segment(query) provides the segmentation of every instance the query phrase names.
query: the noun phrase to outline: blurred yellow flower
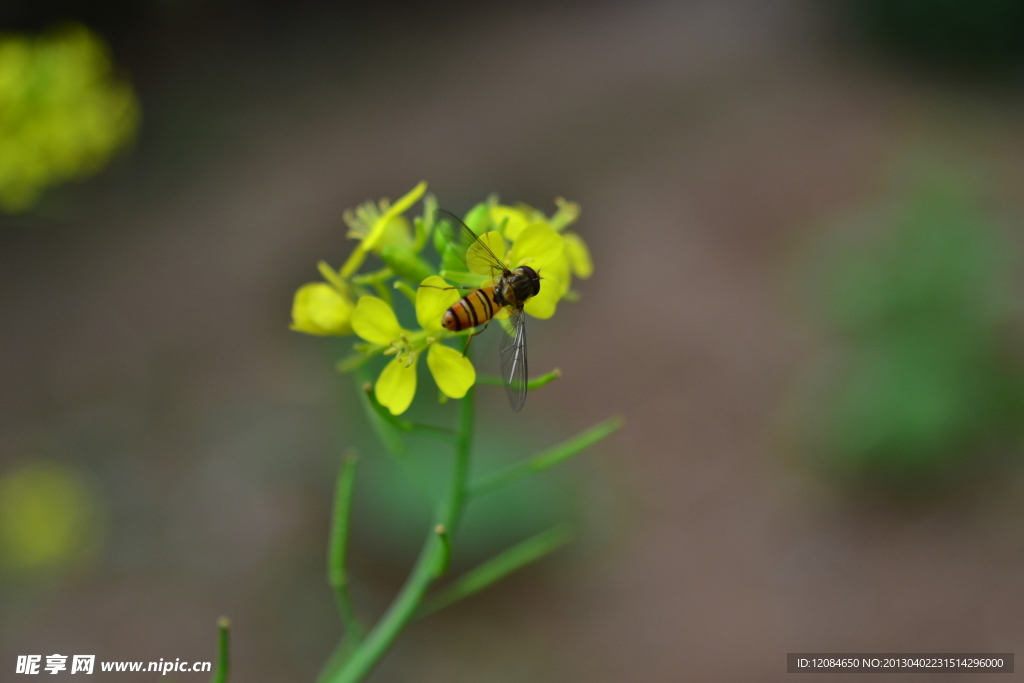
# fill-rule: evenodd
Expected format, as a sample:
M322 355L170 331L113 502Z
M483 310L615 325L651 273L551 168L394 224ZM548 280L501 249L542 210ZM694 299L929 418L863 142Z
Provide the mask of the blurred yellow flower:
M139 103L130 85L116 75L106 46L96 35L81 25L67 25L47 36L36 38L14 35L0 36L0 210L10 213L25 211L33 206L47 186L94 174L105 165L111 154L134 137L139 117Z
M499 204L491 207L489 211L489 216L492 226L499 231L509 240L514 240L525 227L532 222L532 216L528 215L523 209Z
M0 475L0 567L19 573L56 569L72 565L87 559L97 551L101 534L99 506L90 488L80 475L68 468L51 463L34 462Z
M353 212L349 210L342 216L351 229L347 236L361 240L359 244L341 269L340 274L342 278L347 278L354 274L362 264L368 252L372 251L379 254L386 246L406 248L412 247L414 241L407 220L401 215L426 193L427 186L426 182L422 182L393 204L383 199L376 206L372 201L364 203Z
M517 266L528 265L538 272L561 257L564 249L564 242L562 237L545 223L535 223L524 228L513 241L507 256L507 265L514 270Z
M569 232L564 232L563 236L565 247L564 253L573 273L582 279L587 279L593 274L593 265L588 247L581 237L575 233Z

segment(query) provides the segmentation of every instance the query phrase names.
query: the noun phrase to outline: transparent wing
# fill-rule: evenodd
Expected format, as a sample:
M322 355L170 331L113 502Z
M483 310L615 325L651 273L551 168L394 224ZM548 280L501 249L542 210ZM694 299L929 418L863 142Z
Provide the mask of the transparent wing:
M475 244L482 248L482 256L497 273L503 273L508 272L508 268L494 253L487 244L478 237L458 216L444 209L438 209L435 214L436 228L442 232L449 243L455 246L458 253L464 263L468 249Z
M512 408L516 413L522 408L526 400L528 375L526 337L525 336L525 313L520 309L510 309L510 320L513 333L504 335L500 351L503 378L506 390Z

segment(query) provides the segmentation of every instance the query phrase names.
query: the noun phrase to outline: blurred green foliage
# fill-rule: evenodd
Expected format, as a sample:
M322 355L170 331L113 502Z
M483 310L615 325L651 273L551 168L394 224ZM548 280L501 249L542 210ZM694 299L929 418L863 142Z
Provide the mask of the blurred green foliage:
M533 477L515 483L470 503L465 518L459 528L455 562L457 567L475 565L502 550L567 518L578 516L579 501L568 489L566 482L556 477ZM405 566L415 557L422 539L424 520L429 520L432 510L429 503L388 459L370 457L361 459L355 521L360 542L370 546L377 560L391 563L396 567ZM417 445L417 455L431 479L441 480L449 469L443 444L426 442ZM494 456L494 448L487 451L487 458L477 458L473 468L487 473L515 461L516 455L523 456L515 447L515 439L508 439L509 447Z
M98 551L102 533L100 507L92 489L77 471L49 462L37 461L26 464L0 475L0 569L9 574L25 575L73 568L93 559Z
M114 152L133 138L139 120L139 103L130 85L116 75L106 45L95 35L81 25L65 25L44 36L0 35L0 210L9 213L23 212L35 204L46 187L93 174L102 168Z
M434 511L434 505L394 458L385 457L378 442L387 440L381 434L366 430L357 422L345 429L345 446L354 445L365 456L360 459L356 487L353 521L357 541L371 550L377 561L403 568L414 560L422 542L423 531ZM568 518L578 518L582 513L582 492L568 481L562 472L554 471L542 476L527 477L469 502L458 530L458 541L454 561L457 568L478 563L523 539ZM474 442L485 447L475 449L472 467L473 478L493 472L535 453L556 436L541 424L531 424L526 433L510 429L506 423L491 424L482 418ZM410 440L409 457L438 495L445 494L451 474L451 445L439 440L402 436L384 424L379 428L391 434L390 439ZM421 423L442 424L450 420L453 406L426 401L411 408L409 415ZM421 387L429 381L429 369L420 366L417 370ZM497 355L483 339L478 350L481 356ZM500 401L501 388L483 388Z
M826 450L838 459L842 469L904 483L919 483L975 456L987 445L1017 432L1024 409L1024 377L1016 360L1006 351L1005 332L1013 311L1006 280L1009 251L992 224L954 182L938 181L923 185L894 213L886 231L868 243L832 256L825 265L827 318L842 339L842 370L830 381L823 413Z
M1016 61L1024 51L1024 3L1019 0L853 0L853 9L863 31L872 39L889 48L920 59L946 66L973 67L988 66L993 67Z

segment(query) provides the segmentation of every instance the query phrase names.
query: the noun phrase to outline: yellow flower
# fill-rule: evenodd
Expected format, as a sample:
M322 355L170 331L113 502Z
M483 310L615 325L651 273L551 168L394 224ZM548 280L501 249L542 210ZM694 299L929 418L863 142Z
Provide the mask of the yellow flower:
M107 49L100 39L83 26L69 25L46 37L0 36L0 210L13 213L30 209L47 186L94 174L104 166L111 154L134 136L139 116L139 103L130 85L117 77Z
M293 300L291 330L317 335L347 335L352 333L351 317L354 306L348 285L342 280L337 272L326 262L320 261L317 268L327 282L311 283L304 285L297 290Z
M514 240L523 229L531 223L536 221L522 209L505 205L493 205L489 211L489 216L492 226L503 234L508 240Z
M528 300L524 309L532 316L545 319L554 315L559 301L570 293L573 275L582 279L588 279L593 274L593 265L587 245L579 235L564 229L578 218L580 211L579 204L556 198L557 212L549 219L541 211L522 204L515 207L496 205L491 207L489 216L493 225L502 229L504 237L522 245L518 250L514 244L512 251L523 255L541 253L541 257L532 263L522 259L515 265L530 265L544 277L539 294ZM530 232L538 225L544 225L562 238L562 248L555 256L554 249L546 248L537 242L543 237L537 232ZM543 239L550 241L550 237L544 235ZM512 254L510 261L514 260L516 256Z
M102 515L96 496L80 473L55 463L37 461L25 464L0 475L0 570L31 573L66 567L94 557L102 539Z
M480 240L511 269L524 265L532 267L543 278L538 295L528 299L525 305L525 311L536 318L547 319L554 315L558 301L568 292L570 281L568 260L565 254L566 240L546 222L537 222L527 225L519 225L517 220L526 216L520 210L499 206L491 209L509 209L503 214L499 214L506 231L512 225L516 236L507 252L504 238L498 231L492 231L480 236ZM486 251L480 244L474 244L468 249L466 260L468 269L477 275L494 276ZM516 218L516 224L509 220L510 215Z
M383 200L376 207L372 202L368 202L357 208L356 212L347 211L343 218L350 227L349 237L353 237L361 240L340 271L341 278L349 278L360 268L369 250L379 254L386 246L402 247L407 249L413 245L413 238L409 230L408 221L401 215L426 193L427 184L422 182L393 204Z
M581 237L575 233L571 232L566 232L562 234L565 242L564 254L573 273L582 279L587 279L593 274L593 266L588 247Z
M406 411L414 398L417 386L416 364L420 356L426 350L428 367L439 389L450 398L462 398L477 379L475 370L471 362L458 351L439 343L449 333L441 327L441 320L445 311L459 299L458 291L453 289L437 289L449 286L441 277L431 276L424 280L416 295L416 315L422 331L409 331L402 328L390 306L380 298L369 296L360 298L352 315L352 327L356 334L372 344L385 348L384 354L395 356L382 371L375 385L375 395L379 403L387 407L392 414L397 415Z
M537 295L527 300L524 307L525 311L532 316L541 319L551 318L556 312L558 302L565 296L571 282L566 266L566 259L560 256L545 267L538 271L542 278L540 289Z
M351 317L354 306L350 300L329 284L320 282L305 284L297 290L293 301L291 330L317 335L347 335L352 333Z
M350 229L346 236L353 239L364 241L373 231L374 227L388 211L391 207L389 200L384 198L378 202L368 201L357 207L354 211L350 209L343 212L343 219ZM388 219L381 223L384 227L379 236L369 249L378 254L385 246L394 246L408 248L414 243L410 224L404 216L398 215L390 215Z
M537 318L551 318L562 298L576 298L570 289L573 276L588 278L593 268L586 245L577 234L562 231L579 215L579 205L557 198L558 210L550 218L531 206L502 206L493 198L472 208L465 221L480 238L463 253L450 234L438 229L433 235L434 248L441 257L441 276L433 275L434 267L419 255L434 228L437 204L422 182L393 204L369 202L344 215L351 229L349 235L361 241L341 269L337 271L322 261L318 266L325 282L308 283L296 292L292 313L293 330L318 335L345 335L353 332L368 343L355 345L355 354L338 363L342 371L356 367L378 354L392 356L373 385L376 400L396 416L406 411L417 393L417 361L424 354L432 376L440 391L449 398L463 398L477 379L473 364L459 351L443 344L444 339L469 332L451 332L440 325L445 312L460 299L460 292L447 283L484 287L499 276L485 246L510 269L529 265L542 276L539 294L527 300L524 311ZM388 282L394 279L393 287L414 301L419 330L403 329L392 307ZM415 237L402 214L423 196L424 218L415 220ZM370 273L356 275L369 253L376 253L387 267ZM507 325L508 310L501 310L493 317ZM371 286L379 296L364 296Z

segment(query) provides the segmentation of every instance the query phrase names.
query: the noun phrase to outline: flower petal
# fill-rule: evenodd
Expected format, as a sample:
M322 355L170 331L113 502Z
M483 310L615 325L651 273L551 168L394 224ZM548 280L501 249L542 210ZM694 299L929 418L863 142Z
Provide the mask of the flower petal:
M575 202L568 201L563 198L559 197L554 200L558 209L548 222L553 229L559 232L569 225L576 221L580 213L580 206Z
M564 241L564 253L568 260L573 273L578 277L585 279L589 278L592 274L593 270L593 265L587 245L579 235L571 232L567 232L562 234Z
M417 376L416 367L416 358L410 364L407 358L395 358L384 368L375 385L375 395L379 403L387 407L393 415L398 415L406 411L411 403L416 391Z
M557 304L561 297L558 293L558 288L552 283L542 283L539 293L526 301L524 307L525 311L532 316L541 319L547 319L553 316L557 308Z
M500 233L492 231L479 236L479 241L474 241L467 250L466 257L466 264L470 271L478 275L495 276L493 262L483 245L487 247L499 260L503 260L505 255L505 243Z
M564 296L571 286L572 280L572 274L569 261L564 252L562 257L557 259L544 268L540 273L541 277L554 280L558 283L558 291L560 297Z
M325 283L308 283L297 290L293 300L291 329L315 335L346 335L352 333L351 318L354 307L350 301L331 286Z
M438 386L442 392L451 398L459 399L464 397L469 388L475 383L476 375L475 370L470 360L456 350L438 343L430 345L427 357L427 364Z
M395 218L401 215L425 193L427 187L426 182L421 182L408 193L398 200L386 210L375 223L366 238L363 244L366 249L372 249L377 246L377 242L383 237L385 231Z
M352 327L356 334L365 340L375 344L386 345L398 337L402 330L392 309L381 299L370 296L365 296L360 298L352 316Z
M509 266L513 268L525 264L529 265L536 270L553 262L561 256L564 248L564 241L561 235L557 233L549 226L543 223L536 223L527 227L518 235L509 254L508 259Z
M434 275L424 279L416 293L416 310L417 320L423 329L432 332L442 329L441 322L444 313L460 299L459 289L442 289L450 286L442 277Z
M555 313L558 301L562 298L571 285L571 276L567 259L563 256L539 271L541 278L540 292L535 296L528 299L525 304L525 309L527 313L534 317L545 319L552 317Z
M501 205L496 205L490 208L490 218L493 226L502 231L505 238L511 241L515 240L522 231L529 223L527 217L524 212L511 206Z

